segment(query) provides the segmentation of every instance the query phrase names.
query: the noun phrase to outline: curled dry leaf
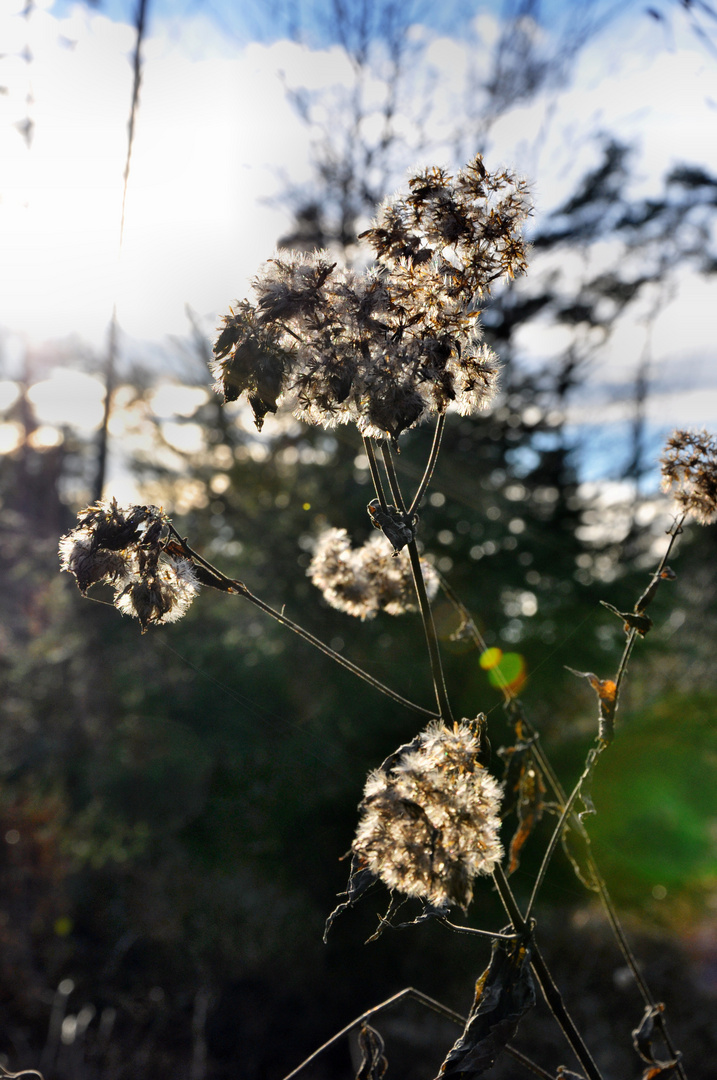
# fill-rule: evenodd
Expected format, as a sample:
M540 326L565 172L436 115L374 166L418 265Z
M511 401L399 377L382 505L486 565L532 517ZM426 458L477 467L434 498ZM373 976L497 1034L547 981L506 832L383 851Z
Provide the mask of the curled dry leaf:
M530 947L518 941L506 942L497 938L493 943L491 959L488 967L477 982L474 1003L464 1031L445 1059L436 1080L475 1080L484 1075L513 1036L523 1016L535 1004L536 994L530 962Z
M652 620L646 615L636 612L621 612L616 607L609 603L601 600L600 604L623 620L623 629L627 635L633 629L643 638L653 625Z
M600 711L599 730L598 737L605 743L611 742L614 734L614 719L618 701L618 691L616 683L608 678L603 680L591 672L581 672L566 665L567 670L579 677L586 679L598 695Z
M358 1036L359 1049L363 1058L356 1074L356 1080L380 1080L386 1072L388 1065L387 1059L384 1055L384 1041L378 1032L365 1021L361 1026Z
M517 715L515 722L515 733L516 741L513 746L500 748L498 754L506 764L503 778L505 797L504 815L515 809L519 823L510 842L508 873L512 874L519 866L520 853L525 843L540 820L546 808L545 800L546 786L534 749L534 738L526 736L522 719Z
M680 1055L670 1061L663 1061L656 1058L652 1046L652 1042L655 1036L655 1025L665 1008L663 1003L658 1003L652 1006L646 1006L643 1016L639 1025L632 1033L633 1044L641 1059L648 1064L648 1068L643 1072L642 1080L666 1080L674 1071L679 1063Z

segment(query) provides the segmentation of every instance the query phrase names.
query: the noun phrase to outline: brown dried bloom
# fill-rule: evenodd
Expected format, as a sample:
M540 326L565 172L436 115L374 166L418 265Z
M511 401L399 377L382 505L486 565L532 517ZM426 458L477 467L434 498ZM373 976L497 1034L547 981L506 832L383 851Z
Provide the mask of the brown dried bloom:
M476 725L464 720L451 729L436 721L369 775L360 807L360 819L352 850L356 858L389 887L437 906L454 903L466 909L472 897L472 883L477 874L490 874L504 855L499 839L501 786L478 761L480 742Z
M109 583L115 588L114 604L121 612L139 618L143 633L149 625L173 622L184 615L200 588L191 561L164 551L168 521L162 509L152 506L117 507L116 499L109 503L100 502L78 513L78 526L60 540L59 548L61 568L73 574L83 595L92 584Z
M485 407L496 391L497 358L481 341L478 306L497 278L523 272L527 263L520 228L529 211L526 184L506 172L488 174L480 156L454 177L438 168L411 177L408 192L385 201L372 228L362 234L374 250L377 264L362 274L338 266L326 252L280 254L267 262L253 282L255 302L243 301L226 316L214 348L217 385L229 402L246 392L259 428L267 412L275 412L282 394L292 398L295 416L327 427L353 421L366 436L397 438L400 433L433 414L442 414L452 402L463 415Z
M352 548L346 529L331 528L323 532L317 540L312 560L307 570L307 574L331 606L363 620L374 618L380 610L394 616L417 610L410 561L406 550L395 556L383 536L374 535L359 548ZM431 564L422 559L421 564L428 597L432 599L438 588L438 578Z
M709 524L717 519L717 438L704 430L694 432L676 430L667 441L661 459L664 491L672 490L679 507L683 512L691 514L700 524Z

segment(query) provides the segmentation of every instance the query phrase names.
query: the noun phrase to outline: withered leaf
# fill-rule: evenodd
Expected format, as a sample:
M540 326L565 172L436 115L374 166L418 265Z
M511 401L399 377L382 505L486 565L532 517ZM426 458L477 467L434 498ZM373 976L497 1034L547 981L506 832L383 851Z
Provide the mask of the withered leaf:
M642 1018L638 1027L632 1031L633 1044L640 1057L648 1064L648 1068L643 1072L642 1080L657 1080L661 1078L667 1080L679 1063L680 1055L669 1061L663 1061L656 1058L651 1044L655 1035L656 1020L664 1011L664 1004L658 1003L653 1006L647 1005Z
M378 1032L368 1024L363 1022L358 1037L359 1048L363 1059L356 1074L356 1080L380 1080L386 1072L388 1065L387 1059L384 1055L384 1041Z
M669 566L665 566L659 572L655 574L647 587L636 603L633 611L637 614L642 613L654 597L662 580L675 580L677 575Z
M556 1080L585 1080L584 1076L568 1069L564 1066L560 1065L558 1068Z
M475 1080L486 1072L514 1034L522 1017L535 1003L535 988L530 963L530 948L521 942L496 939L493 943L490 964L477 983L474 1003L464 1031L449 1053L442 1065L436 1080Z
M501 749L498 753L504 760L506 764L504 776L506 799L506 812L515 809L518 817L518 824L510 844L508 873L511 874L518 868L520 852L537 823L541 820L545 807L544 797L546 793L546 786L533 749L533 740L518 741L515 746Z
M614 734L614 719L618 701L618 692L616 683L610 679L601 679L592 672L581 672L566 665L567 670L579 677L586 679L595 691L598 697L600 712L598 737L605 743L611 742Z
M346 891L340 895L348 898L341 903L331 912L326 921L323 938L324 942L326 942L330 928L338 915L353 906L378 879L358 856L352 855L351 868Z
M382 510L377 499L373 499L368 503L367 510L375 528L380 529L389 540L394 548L393 554L397 555L414 537L414 531L416 522L415 518L409 521L408 515L401 512L393 505L388 506L386 510Z
M577 877L590 891L599 891L599 885L592 869L587 836L566 822L561 838L561 843ZM581 777L580 796L584 809L577 814L581 821L587 816L596 813L591 793L592 776L595 766L606 743L602 743L600 746L591 748L586 758L586 766Z
M636 612L620 612L617 608L605 601L601 600L600 604L623 620L623 628L626 634L633 629L643 638L653 625L652 621L647 615Z

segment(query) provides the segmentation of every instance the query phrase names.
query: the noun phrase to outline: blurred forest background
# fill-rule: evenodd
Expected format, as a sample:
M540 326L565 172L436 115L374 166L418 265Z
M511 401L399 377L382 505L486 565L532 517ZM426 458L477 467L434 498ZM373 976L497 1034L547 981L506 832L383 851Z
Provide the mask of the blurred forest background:
M376 900L339 919L324 946L322 925L348 875L339 858L350 846L365 774L415 733L416 720L234 597L203 595L181 624L146 634L110 608L82 601L70 577L58 573L57 543L81 507L104 491L107 466L119 454L141 499L163 505L195 549L408 697L431 704L431 689L418 617L360 623L326 607L305 576L313 539L324 526L347 527L356 544L370 534L368 468L355 430L315 431L280 415L258 436L244 407L224 410L210 388L211 323L190 311L191 333L175 343L169 368L115 334L105 356L70 340L27 349L20 378L2 371L4 452L0 456L0 1049L9 1068L40 1067L49 1079L277 1080L356 1014L410 984L465 1013L488 950L435 925L384 934L375 945ZM606 131L595 131L600 157L557 210L531 219L532 271L499 292L484 315L486 337L503 361L501 398L489 416L450 419L431 491L421 510L421 540L515 683L564 782L571 787L595 733L593 695L564 666L606 675L616 669L624 634L600 599L629 611L659 557L672 508L657 490L655 462L665 432L648 423L652 353L631 358L628 422L604 439L589 483L581 472L581 429L569 410L620 319L655 317L683 267L715 281L715 132L707 133L705 161L682 161L662 177L659 197L631 196L632 150ZM665 1001L691 1080L712 1078L717 1057L717 799L716 530L690 526L671 562L678 575L656 598L653 631L633 656L614 745L599 764L590 829L598 858L657 998ZM431 144L404 138L407 110L418 133L428 100L408 100L426 43L410 34L422 6L399 0L328 0L317 6L277 4L270 15L298 41L317 33L349 54L355 82L344 95L290 91L315 163L310 184L285 184L292 222L278 242L285 247L328 247L350 262L361 261L356 235L416 156L431 161ZM638 1076L640 1067L629 1040L643 1009L597 907L559 854L543 894L542 943L587 1040L608 1077ZM449 134L456 166L489 146L499 117L545 91L566 92L584 47L616 14L607 4L548 5L518 0L494 7L501 19L489 69L475 73L476 96ZM489 713L494 749L510 738L500 693L444 602L435 603L456 714ZM386 1038L391 1077L431 1078L456 1034L449 1024L408 1004L376 1023ZM56 365L92 373L106 388L104 419L90 435L60 420L50 432L34 413L33 388ZM717 20L709 4L676 2L639 10L646 23L684 21L717 69ZM541 1004L515 1041L549 1069L569 1060ZM420 476L432 433L418 429L403 438L398 470L409 485ZM545 365L525 362L524 343L537 326L559 327L561 346ZM552 823L547 818L527 847L513 887L526 896ZM468 922L498 927L504 918L488 885L478 888ZM306 1076L353 1076L348 1042L342 1042ZM162 408L167 385L186 389L179 415ZM495 1078L518 1076L515 1063L494 1068ZM32 151L30 122L16 132ZM609 251L595 271L589 255ZM257 24L271 17L257 4ZM151 1L140 14L151 26Z

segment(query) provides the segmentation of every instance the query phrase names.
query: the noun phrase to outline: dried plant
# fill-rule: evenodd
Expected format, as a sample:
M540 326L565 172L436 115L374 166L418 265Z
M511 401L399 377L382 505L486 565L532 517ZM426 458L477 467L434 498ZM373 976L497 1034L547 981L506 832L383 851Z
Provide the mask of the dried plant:
M178 620L185 614L200 588L192 562L183 556L170 554L164 541L168 532L168 520L160 509L150 506L135 506L123 510L114 500L110 503L99 502L79 513L77 527L61 539L59 547L62 568L73 574L81 591L85 594L91 585L105 583L114 586L114 606L123 613L138 618L143 632L151 625L170 623Z
M472 881L480 874L491 874L504 855L499 838L501 787L480 761L481 746L477 727L465 721L450 728L435 722L368 776L357 831L352 847L353 855L390 889L425 900L433 906L458 905L465 910L472 899Z
M672 491L680 510L692 516L701 524L709 524L717 519L717 439L704 430L697 432L678 430L668 439L661 461L664 491Z
M496 391L496 356L480 340L478 304L488 295L494 279L523 272L526 252L519 230L529 210L526 185L507 173L488 174L479 157L454 179L441 169L429 170L409 180L409 193L385 201L372 228L362 235L375 252L376 263L363 274L337 267L327 253L277 255L264 266L254 281L255 302L241 301L227 316L214 348L217 384L229 402L246 392L259 428L268 412L276 412L280 396L288 395L298 418L328 427L353 421L364 435L394 439L432 414L443 414L452 402L464 416L487 405Z
M462 1034L440 1067L443 1080L480 1078L503 1052L537 1075L603 1080L601 1073L540 953L536 904L553 854L562 843L579 877L600 899L645 1006L632 1038L645 1068L643 1079L687 1074L667 1028L665 1009L654 1000L632 952L591 849L585 818L593 809L589 785L601 757L612 745L621 691L634 645L653 627L646 611L661 584L676 576L666 562L688 512L705 523L717 517L717 442L705 433L676 432L668 442L662 466L667 485L676 485L681 513L670 530L663 557L631 612L605 605L621 619L626 641L615 673L575 672L596 694L595 741L571 793L565 792L513 687L501 686L514 730L514 743L498 750L505 767L502 782L492 774L486 717L454 722L430 602L439 585L438 575L418 551L416 509L430 484L449 404L466 414L487 404L495 388L497 360L479 341L478 305L498 276L512 276L525 268L525 249L519 230L529 208L525 185L506 173L489 174L479 157L454 178L438 168L411 177L407 193L386 201L365 237L377 260L363 275L338 268L325 254L276 256L254 281L255 301L239 303L225 320L215 346L215 374L227 402L247 394L258 427L284 396L303 420L328 426L353 420L361 432L376 496L366 507L372 524L383 533L354 549L345 530L332 528L318 537L308 574L330 604L362 619L419 610L436 699L433 710L406 699L252 594L244 583L228 577L193 550L160 508L100 503L81 511L77 527L60 541L62 567L74 575L83 594L103 583L113 588L115 607L138 618L143 631L182 617L201 585L244 598L402 706L422 717L422 731L369 774L360 806L347 891L326 926L380 880L392 896L374 938L390 926L400 903L410 897L422 907L414 923L434 918L453 930L491 939L492 952ZM581 1068L579 1075L560 1065L548 1071L512 1044L523 1014L534 1004L538 985ZM435 415L435 435L424 473L411 499L405 499L394 467L392 447L403 431ZM508 929L458 927L446 918L451 906L468 907L477 879L489 875L510 920ZM521 908L508 881L536 824L548 811L556 821L527 905ZM365 1076L381 1076L386 1066L382 1039L366 1021L406 993L456 1020L456 1013L411 989L357 1018ZM460 600L441 582L462 620L462 634L484 652L486 644ZM504 865L501 822L514 812L517 820ZM657 1038L665 1046L658 1059L651 1047Z
M307 574L331 606L363 620L374 618L380 610L395 616L417 610L410 561L405 551L398 553L390 551L384 538L374 535L360 547L353 549L346 529L328 529L318 537ZM420 560L429 600L433 598L439 589L438 576L429 562Z

